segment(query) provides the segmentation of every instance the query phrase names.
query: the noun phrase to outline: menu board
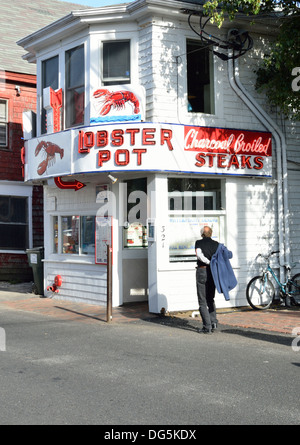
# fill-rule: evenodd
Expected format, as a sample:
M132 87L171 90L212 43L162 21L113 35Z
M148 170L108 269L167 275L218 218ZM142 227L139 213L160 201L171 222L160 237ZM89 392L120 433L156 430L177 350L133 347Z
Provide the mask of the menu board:
M112 217L102 217L96 216L95 227L95 263L100 264L107 265L107 247L109 244L112 248Z
M169 239L170 239L169 243L170 261L172 261L172 257L178 257L183 256L195 258L195 241L201 238L200 231L203 226L207 225L211 227L213 231L212 239L219 240L220 238L220 218L217 216L205 216L201 217L170 217L169 222Z

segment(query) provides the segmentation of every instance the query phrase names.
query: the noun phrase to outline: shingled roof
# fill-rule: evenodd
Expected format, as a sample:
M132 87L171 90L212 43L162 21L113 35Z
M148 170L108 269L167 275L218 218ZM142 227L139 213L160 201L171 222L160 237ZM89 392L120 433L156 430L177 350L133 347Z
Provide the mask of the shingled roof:
M30 64L21 57L26 53L21 47L16 44L17 41L61 18L67 15L72 11L77 10L89 9L89 7L57 0L52 0L47 2L44 0L1 0L0 5L0 27L1 31L0 42L0 70L8 71L27 74L36 74L36 68L35 64Z

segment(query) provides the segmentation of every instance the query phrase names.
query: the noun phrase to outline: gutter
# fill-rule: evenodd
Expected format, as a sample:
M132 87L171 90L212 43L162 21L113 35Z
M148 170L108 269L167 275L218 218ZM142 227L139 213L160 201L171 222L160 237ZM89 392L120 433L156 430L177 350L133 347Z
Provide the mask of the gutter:
M289 220L288 193L288 178L287 169L286 146L286 142L284 134L278 126L262 108L240 82L238 63L238 59L228 59L228 74L230 86L237 95L248 107L268 131L272 133L275 141L277 158L277 189L278 211L278 225L279 255L280 277L281 281L285 281L285 266L290 265L290 243Z

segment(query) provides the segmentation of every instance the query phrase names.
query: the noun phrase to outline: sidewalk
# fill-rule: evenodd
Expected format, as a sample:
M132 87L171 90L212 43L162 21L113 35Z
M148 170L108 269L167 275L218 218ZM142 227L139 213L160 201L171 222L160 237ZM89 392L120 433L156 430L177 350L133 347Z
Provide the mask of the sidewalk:
M60 300L58 295L56 298L41 298L31 292L31 286L28 282L18 285L11 285L7 283L0 283L0 315L1 313L1 308L37 313L47 316L54 317L63 320L93 323L106 322L106 307L94 305L78 302L72 302ZM256 311L250 308L219 309L217 312L220 330L222 330L222 326L231 326L237 328L244 328L262 330L275 332L283 334L296 335L295 328L297 328L300 335L300 306L289 309L281 307L264 311ZM184 312L169 313L163 317L156 314L152 314L148 312L148 304L146 302L125 305L121 307L113 308L112 315L112 323L127 323L156 318L162 318L174 322L182 320L194 326L198 323L200 328L202 326L200 317L191 317L192 311Z

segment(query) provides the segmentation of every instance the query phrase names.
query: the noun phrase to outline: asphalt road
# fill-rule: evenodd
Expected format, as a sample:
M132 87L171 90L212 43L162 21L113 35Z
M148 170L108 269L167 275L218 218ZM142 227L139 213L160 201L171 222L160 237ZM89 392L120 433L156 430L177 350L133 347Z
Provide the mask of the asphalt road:
M292 337L281 335L232 328L223 326L218 333L207 335L198 333L193 322L186 323L160 319L118 324L79 322L52 318L33 313L0 308L0 326L6 334L5 351L0 351L0 425L159 425L163 428L188 425L290 424L295 425L300 423L299 390L300 352L292 349Z

